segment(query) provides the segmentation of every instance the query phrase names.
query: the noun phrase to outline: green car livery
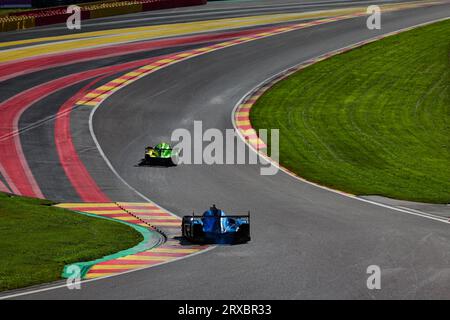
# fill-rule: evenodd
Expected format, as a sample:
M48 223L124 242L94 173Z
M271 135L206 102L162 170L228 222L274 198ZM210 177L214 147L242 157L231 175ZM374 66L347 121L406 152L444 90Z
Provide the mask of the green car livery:
M178 158L178 152L171 147L168 143L160 143L153 147L148 146L145 150L145 157L143 160L143 164L148 165L161 165L172 166L176 165Z

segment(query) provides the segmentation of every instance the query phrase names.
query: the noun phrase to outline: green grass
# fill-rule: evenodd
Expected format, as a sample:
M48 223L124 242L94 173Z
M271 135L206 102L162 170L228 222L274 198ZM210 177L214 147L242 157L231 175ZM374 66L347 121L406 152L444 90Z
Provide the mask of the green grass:
M10 197L0 192L0 291L23 287L58 280L65 265L76 262L93 260L134 246L143 240L142 235L130 227L123 224L96 218L92 218L51 206L49 201L18 197Z
M305 178L333 188L360 195L381 195L393 198L434 203L450 203L450 21L445 21L390 37L329 59L309 67L280 82L262 96L251 111L251 121L255 128L280 128L280 163Z

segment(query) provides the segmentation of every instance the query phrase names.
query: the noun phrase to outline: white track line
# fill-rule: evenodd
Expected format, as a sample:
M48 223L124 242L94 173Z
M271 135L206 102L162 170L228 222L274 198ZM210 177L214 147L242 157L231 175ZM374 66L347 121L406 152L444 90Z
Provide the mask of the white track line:
M420 211L409 209L402 207L400 208L384 204L339 191L307 180L291 172L269 157L259 151L246 140L238 128L235 121L235 115L236 111L246 98L248 97L260 88L289 70L298 67L305 62L301 62L292 66L263 81L245 94L238 102L233 109L231 116L231 119L234 129L242 140L246 143L249 149L288 175L298 180L324 190L335 193L348 198L371 204L396 211L436 221L447 224L450 224L450 220L446 218L435 215L424 213ZM359 48L354 46L360 43L360 46L383 39L387 37L424 26L450 19L450 17L446 17L408 27L392 32L387 33L381 36L378 36L337 49L330 52L334 52L338 55L342 50ZM334 57L333 55L328 58ZM314 57L309 60L315 59ZM328 54L326 53L320 56ZM312 64L320 62L318 61Z
M296 179L325 190L345 196L349 198L397 211L406 213L449 224L449 221L410 211L401 209L353 196L344 194L340 191L321 186L294 175L283 168L278 167L284 172ZM167 210L159 206L127 183L116 171L102 150L94 133L92 122L93 116L95 112L101 104L101 103L94 108L90 115L89 122L89 128L93 139L100 153L108 166L120 181L122 181L129 189L133 191L144 200L157 206L175 216L178 217L178 216ZM82 280L81 284L108 279L126 274L160 266L166 264L178 261L204 253L216 248L216 246L211 247L190 255L182 257L153 266L150 266L138 269L131 270L121 273L103 277L86 280ZM10 295L0 296L0 300L8 299L21 296L30 295L38 293L63 288L68 286L64 284L41 289L38 289ZM267 82L266 80L251 90L243 97L239 101L234 108L231 117L234 128L239 134L241 138L245 141L236 126L234 119L234 114L236 109L245 98L261 85ZM398 32L445 20L450 19L450 17L434 20L426 23L420 24L397 31ZM264 157L274 165L278 166L278 164L269 158ZM259 154L251 145L248 145L251 150ZM351 45L342 48L351 47ZM270 79L276 77L276 76L269 78ZM187 60L186 58L181 61Z
M111 278L139 271L164 265L170 263L186 259L206 252L212 250L217 246L213 246L198 252L185 256L181 257L168 261L163 262L157 265L149 266L137 269L126 271L121 273L93 279L83 280L80 282L82 286L87 283ZM58 285L46 288L38 289L25 292L18 293L4 296L0 296L0 300L10 299L12 298L44 292L63 288L67 288L67 284ZM76 292L78 290L72 290Z
M129 184L120 176L106 156L99 143L94 132L93 127L93 117L95 112L101 105L104 101L97 105L91 112L89 119L89 128L91 136L94 141L99 152L106 163L115 176L128 188L134 192L145 201L157 206L161 209L167 212L173 216L179 218L177 215L163 208L157 204L152 201ZM202 250L192 254L167 261L161 263L156 265L148 266L123 272L103 277L85 280L81 280L81 285L91 282L96 281L108 279L119 276L156 267L188 258L207 252L217 247L218 246L210 246L209 248ZM46 288L39 289L13 294L4 296L0 296L0 300L10 299L12 298L39 293L62 288L68 287L65 283L60 285L53 286Z
M171 12L159 13L147 11L125 15L125 18L129 18L147 13L148 14L153 14L154 16L143 18L128 19L119 21L111 21L101 22L101 20L107 20L113 18L113 16L95 19L82 20L85 22L83 28L89 28L93 27L136 22L155 21L165 18L180 18L213 14L220 13L231 13L245 11L243 10L250 11L249 14L256 11L263 11L280 7L283 9L307 9L311 7L336 7L352 5L360 5L376 3L387 4L402 4L415 1L405 1L383 0L378 1L372 0L365 1L360 1L348 2L344 1L340 2L321 2L315 3L313 2L296 4L294 3L282 5L260 5L256 7L235 7L219 9L223 11L216 11L216 9L192 10L186 10L186 13L176 14L180 12L175 9L167 9L170 10L174 10ZM30 33L45 31L50 31L67 29L67 26L54 26L56 27L51 27L31 29L26 29L25 32ZM205 20L197 20L201 22ZM348 7L353 9L353 6ZM95 22L96 19L99 22Z

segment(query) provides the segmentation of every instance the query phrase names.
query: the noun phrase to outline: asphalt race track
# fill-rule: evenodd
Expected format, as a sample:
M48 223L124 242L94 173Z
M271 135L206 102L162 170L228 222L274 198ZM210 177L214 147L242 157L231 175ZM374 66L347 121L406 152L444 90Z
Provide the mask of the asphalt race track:
M381 30L367 30L365 17L334 22L294 31L230 47L186 60L164 68L133 83L108 98L95 112L92 119L93 131L106 157L117 172L132 188L161 206L181 216L195 211L200 212L213 203L229 212L245 212L250 209L252 216L252 242L243 245L222 246L187 259L106 279L84 283L81 290L69 290L65 287L31 293L16 297L24 299L339 299L422 299L450 297L450 224L379 206L325 190L298 180L280 171L276 176L261 176L259 165L183 165L171 168L137 167L145 146L169 139L173 130L184 127L192 132L194 120L203 121L203 128L233 129L231 114L238 101L262 81L290 67L325 53L389 32L450 16L450 3L434 6L383 13ZM23 150L32 172L44 195L52 200L77 202L81 200L70 184L59 163L53 140L53 122L21 134ZM124 184L112 172L97 149L88 129L90 109L79 108L71 119L74 140L79 156L98 185L113 201L143 201L142 197ZM198 47L200 43L180 46L61 66L5 81L0 87L0 102L24 90L67 74L142 59L149 59L169 53ZM217 18L217 10L228 10L234 16L308 10L292 1L249 1L239 10L236 2L213 3L200 9L206 12L198 17L194 8L142 14L141 18L161 18L166 14L176 22ZM44 98L23 113L18 124L20 128L56 113L64 102L92 80L87 79ZM8 34L2 41L63 34L63 28L58 26ZM379 265L382 271L382 290L368 290L366 268L371 265ZM117 17L94 22L88 31L122 27L127 23ZM111 72L99 84L118 77L122 72ZM160 20L135 21L133 26L156 23ZM255 9L258 5L266 5L262 13ZM321 3L321 9L337 5ZM139 14L125 18L136 20Z

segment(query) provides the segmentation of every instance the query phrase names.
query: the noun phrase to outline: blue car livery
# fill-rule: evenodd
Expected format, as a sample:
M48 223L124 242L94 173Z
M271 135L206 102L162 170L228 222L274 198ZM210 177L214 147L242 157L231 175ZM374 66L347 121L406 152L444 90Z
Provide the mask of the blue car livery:
M193 242L212 242L217 243L240 242L245 242L250 240L250 218L249 214L245 216L227 216L224 211L213 206L208 210L204 212L202 216L195 216L195 215L183 217L183 223L182 228L184 237Z

